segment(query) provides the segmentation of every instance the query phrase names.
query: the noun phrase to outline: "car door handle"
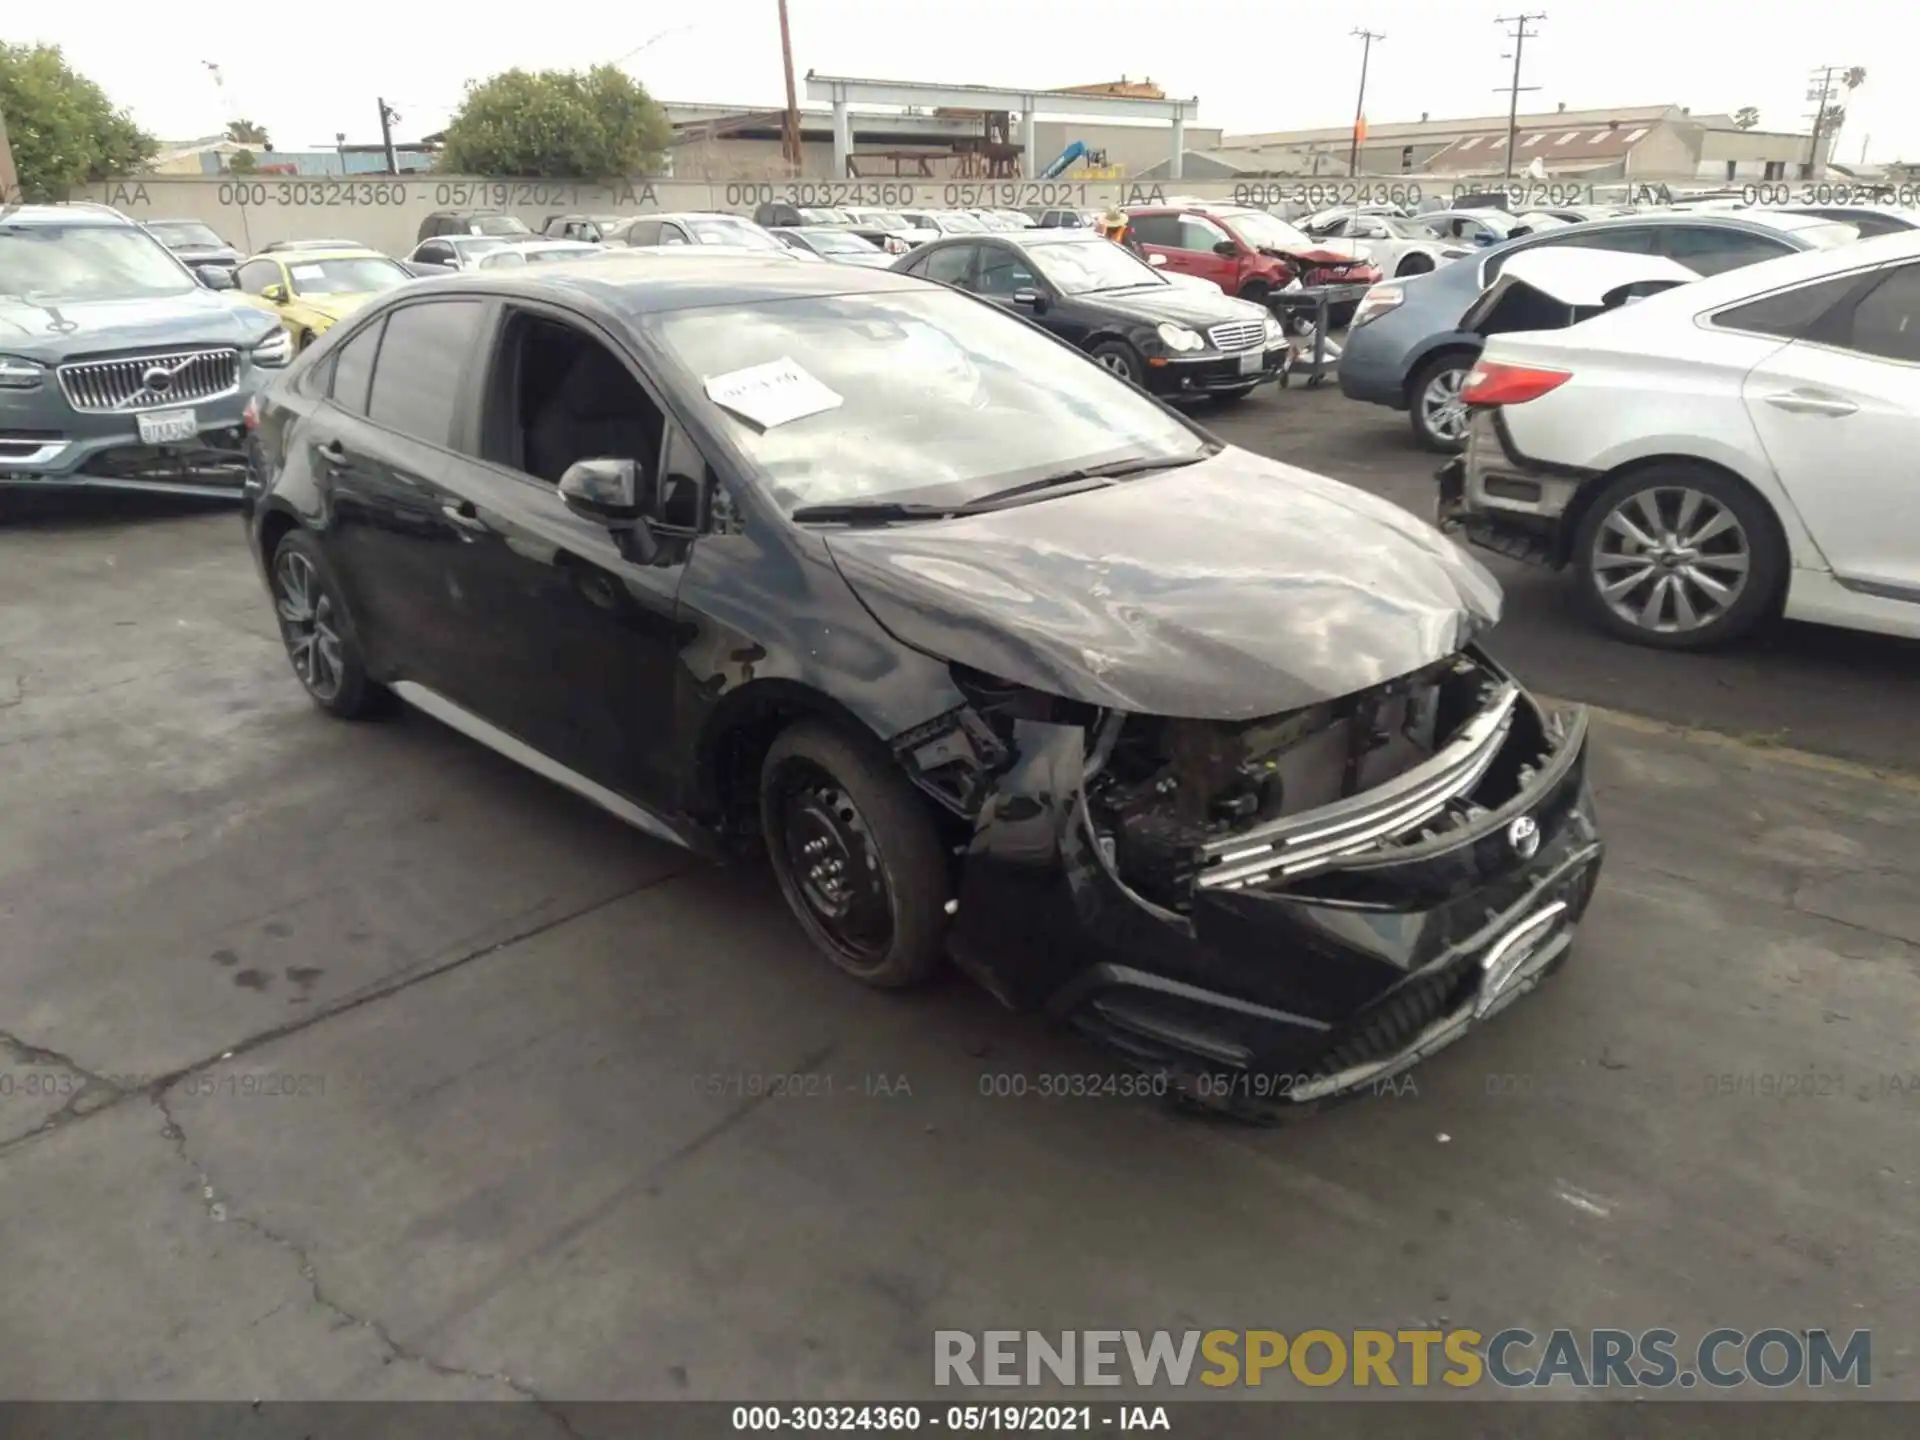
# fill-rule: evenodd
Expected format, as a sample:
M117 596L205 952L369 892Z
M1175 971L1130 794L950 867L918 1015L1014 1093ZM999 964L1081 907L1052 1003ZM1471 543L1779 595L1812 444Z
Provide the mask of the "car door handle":
M318 447L318 453L325 462L331 465L337 465L344 464L347 459L347 453L343 445L337 439L325 443Z
M1854 403L1837 397L1825 396L1803 391L1790 391L1766 395L1765 400L1776 408L1793 413L1819 414L1840 417L1855 413L1860 408Z
M451 523L465 530L483 532L488 528L485 521L479 517L476 507L469 500L446 504L441 507L442 513Z

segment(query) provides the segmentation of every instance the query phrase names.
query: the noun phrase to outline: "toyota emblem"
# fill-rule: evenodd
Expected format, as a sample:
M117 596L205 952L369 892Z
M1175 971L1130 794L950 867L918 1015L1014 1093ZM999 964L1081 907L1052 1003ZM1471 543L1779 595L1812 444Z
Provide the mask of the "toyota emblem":
M1531 817L1523 816L1514 820L1507 829L1507 840L1514 852L1522 859L1529 859L1536 854L1540 845L1540 835L1537 824Z
M142 376L142 384L148 391L157 393L164 392L169 388L173 377L171 370L155 366L146 370Z

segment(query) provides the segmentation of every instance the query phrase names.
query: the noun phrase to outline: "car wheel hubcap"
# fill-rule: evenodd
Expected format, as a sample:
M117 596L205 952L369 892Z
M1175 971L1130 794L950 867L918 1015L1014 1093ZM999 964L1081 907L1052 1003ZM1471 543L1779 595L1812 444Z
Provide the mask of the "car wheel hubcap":
M1098 357L1098 362L1110 371L1124 378L1131 379L1133 375L1133 369L1127 357L1118 353L1110 352Z
M1622 621L1638 629L1662 633L1682 633L1698 630L1723 618L1743 593L1751 568L1751 550L1743 526L1727 506L1700 491L1684 487L1658 487L1626 496L1600 523L1590 559L1591 579L1604 603Z
M782 791L781 830L786 875L809 915L836 950L856 968L869 968L884 960L893 935L892 908L886 878L864 817L842 786L823 772L809 766L795 768Z
M1466 373L1463 369L1442 370L1430 380L1422 396L1422 409L1425 422L1431 433L1449 441L1464 439L1467 430L1468 410L1461 396Z
M307 690L321 701L331 700L339 693L343 678L343 658L335 608L310 561L296 552L283 553L275 563L276 612L292 664Z

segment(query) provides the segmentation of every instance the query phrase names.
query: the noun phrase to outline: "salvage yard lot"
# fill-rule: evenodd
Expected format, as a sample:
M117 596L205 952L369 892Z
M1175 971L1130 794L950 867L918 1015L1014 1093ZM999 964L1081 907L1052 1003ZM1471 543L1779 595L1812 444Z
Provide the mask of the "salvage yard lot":
M1920 740L1920 646L1795 628L1734 654L1690 659L1622 648L1580 629L1559 581L1498 563L1510 610L1491 648L1539 690L1628 712L1597 722L1594 768L1610 860L1571 966L1535 997L1417 1071L1412 1086L1260 1131L1179 1116L1153 1101L995 1097L996 1077L1108 1073L1111 1060L952 979L905 998L862 991L811 955L767 879L693 862L419 716L357 726L322 719L293 682L231 513L92 502L41 506L0 533L0 1247L10 1264L0 1321L0 1394L16 1397L909 1397L929 1393L933 1329L1524 1326L1874 1328L1874 1393L1920 1399L1912 1276L1920 1256ZM1205 419L1227 437L1424 509L1432 459L1412 451L1403 420L1320 391L1271 393ZM769 1099L766 1077L817 1077Z

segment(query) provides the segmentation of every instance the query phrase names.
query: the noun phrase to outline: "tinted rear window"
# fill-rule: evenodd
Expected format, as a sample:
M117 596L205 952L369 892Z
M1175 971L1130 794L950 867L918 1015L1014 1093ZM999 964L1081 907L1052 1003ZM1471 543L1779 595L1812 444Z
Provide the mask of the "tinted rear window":
M406 305L389 314L367 411L370 420L437 446L449 445L460 380L467 357L477 342L484 306L477 300L449 300Z

